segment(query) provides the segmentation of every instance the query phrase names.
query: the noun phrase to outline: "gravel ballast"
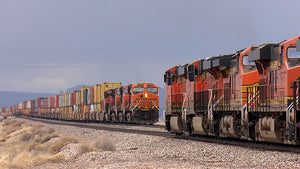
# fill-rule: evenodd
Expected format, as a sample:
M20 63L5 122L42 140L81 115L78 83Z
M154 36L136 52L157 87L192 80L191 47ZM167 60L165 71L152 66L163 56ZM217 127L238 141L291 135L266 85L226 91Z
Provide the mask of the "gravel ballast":
M106 131L54 124L47 124L30 120L18 119L17 120L25 121L25 125L33 125L42 124L44 129L54 129L59 136L70 135L74 136L86 144L95 144L95 142L99 144L105 143L106 145L99 150L87 151L79 150L82 143L71 143L62 148L61 152L64 153L65 161L57 163L47 163L39 166L29 167L32 168L300 168L300 155L295 153L287 152L270 151L250 149L246 147L227 145L171 138L130 133ZM139 128L139 126L133 126L132 128ZM155 130L165 130L156 128Z

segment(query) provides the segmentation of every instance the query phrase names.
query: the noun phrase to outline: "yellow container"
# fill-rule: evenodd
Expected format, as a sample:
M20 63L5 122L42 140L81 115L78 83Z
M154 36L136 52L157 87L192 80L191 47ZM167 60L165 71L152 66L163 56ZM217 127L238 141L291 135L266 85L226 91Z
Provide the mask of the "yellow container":
M94 86L94 104L97 104L97 112L100 112L101 110L101 100L105 99L104 98L104 93L106 90L113 89L121 87L121 82L105 82L103 83L94 85L93 88Z
M71 94L72 93L65 93L64 96L64 105L66 106L70 106Z
M104 98L104 93L106 90L113 89L121 87L121 82L103 82L105 83L95 85L94 88L94 103L99 104L100 104L101 100L105 99Z
M81 103L81 91L75 91L75 105L80 105Z

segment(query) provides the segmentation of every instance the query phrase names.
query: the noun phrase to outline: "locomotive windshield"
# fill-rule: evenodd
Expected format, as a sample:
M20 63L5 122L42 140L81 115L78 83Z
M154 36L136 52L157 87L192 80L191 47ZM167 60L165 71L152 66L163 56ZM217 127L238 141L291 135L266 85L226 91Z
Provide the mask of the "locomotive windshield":
M158 94L158 88L154 87L148 87L147 86L146 91L151 93Z
M134 87L133 89L133 93L134 95L140 93L141 93L145 91L145 88L143 87Z
M244 55L246 56L243 56L243 69L244 73L247 73L253 71L257 69L255 63L256 62L250 61L249 62L249 58L248 55Z
M288 66L291 67L299 66L300 64L300 51L298 51L297 52L296 47L289 47L287 50Z

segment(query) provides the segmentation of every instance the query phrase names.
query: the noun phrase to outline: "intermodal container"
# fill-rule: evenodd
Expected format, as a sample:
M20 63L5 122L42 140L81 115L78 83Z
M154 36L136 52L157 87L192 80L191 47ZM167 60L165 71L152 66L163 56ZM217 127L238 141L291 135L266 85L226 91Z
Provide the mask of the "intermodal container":
M71 94L71 99L70 104L71 106L75 105L75 94L77 93L74 92L72 93Z
M19 109L23 109L22 108L23 103L18 103L17 108L17 109L21 110Z
M94 102L94 88L92 86L90 89L90 103L88 104L93 104Z
M54 107L58 108L59 106L59 97L62 95L57 95L55 96L56 100L55 98L55 104L56 106Z
M50 97L49 107L51 108L55 107L55 97L53 96Z
M71 98L70 95L71 97L71 93L65 93L64 96L64 105L66 106L70 106L70 102Z
M86 105L90 104L90 100L92 100L90 98L91 94L90 96L91 88L92 87L82 87L81 90L81 104Z
M111 89L115 89L121 87L121 82L105 82L101 84L98 84L94 85L94 103L98 103L97 104L101 102L104 98L104 92L107 90Z
M93 87L94 89L94 104L96 104L96 106L94 106L94 109L97 109L97 112L100 112L101 110L101 101L104 100L104 93L106 90L113 89L121 87L121 82L105 82L103 83L94 85Z
M45 99L45 108L48 108L48 102L49 98L47 96Z
M80 105L81 103L81 91L75 91L75 105Z
M27 101L26 105L26 109L31 109L31 101Z
M59 95L59 107L64 107L64 95Z

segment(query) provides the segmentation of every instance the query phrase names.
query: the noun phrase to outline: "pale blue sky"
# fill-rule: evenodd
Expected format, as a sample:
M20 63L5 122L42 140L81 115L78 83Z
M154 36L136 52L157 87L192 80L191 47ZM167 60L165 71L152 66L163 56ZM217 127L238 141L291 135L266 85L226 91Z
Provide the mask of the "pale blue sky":
M205 58L216 55L232 53L243 48L268 42L279 42L285 39L291 38L300 34L299 12L300 0L184 0L0 0L0 91L7 91L50 92L57 93L60 89L64 90L79 84L86 84L91 85L107 81L120 81L125 84L143 81L156 83L163 88L163 75L164 71L175 65L189 63L201 58Z

